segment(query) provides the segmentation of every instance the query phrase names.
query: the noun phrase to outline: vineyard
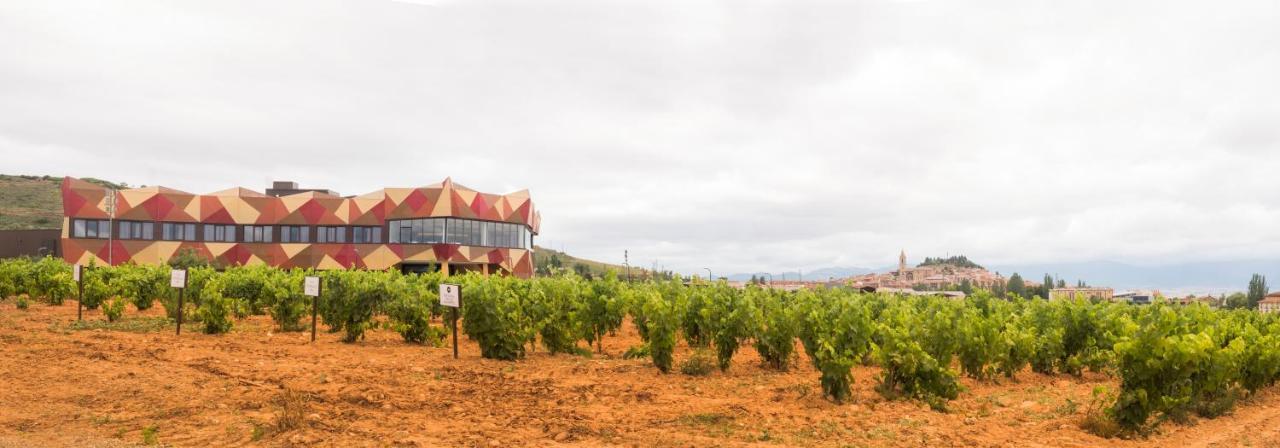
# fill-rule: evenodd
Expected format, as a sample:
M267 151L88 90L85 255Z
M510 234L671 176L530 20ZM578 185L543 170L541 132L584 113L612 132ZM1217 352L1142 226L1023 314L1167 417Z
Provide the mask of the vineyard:
M1248 310L1220 311L1202 306L1137 306L1084 300L999 299L981 291L962 300L938 297L877 295L837 289L789 292L751 287L736 290L723 283L623 282L611 274L591 281L572 275L522 279L473 275L449 277L464 288L460 325L463 344L474 344L483 358L516 362L536 352L586 357L604 352L605 345L629 324L640 342L627 348L625 357L647 359L657 375L702 375L739 369L743 358L758 362L764 371L784 375L807 363L817 373L811 379L826 400L839 404L856 403L855 370L870 367L876 374L862 379L887 401L920 403L941 414L968 391L964 384L998 384L1040 376L1072 378L1099 374L1116 380L1118 387L1093 390L1093 402L1079 426L1101 437L1141 438L1155 432L1164 422L1223 416L1280 380L1280 319ZM372 330L394 331L406 344L445 345L450 328L436 295L443 276L366 271L286 271L263 267L241 267L218 271L204 267L191 267L182 310L168 282L168 267L126 265L85 269L81 304L111 321L152 308L156 301L170 320L180 316L194 329L210 334L226 334L246 319L268 316L277 333L309 330L312 299L303 295L302 280L305 275L320 275L324 285L317 312L324 330L351 344L366 339ZM57 259L0 261L0 295L14 308L74 300L78 292L69 266ZM688 348L686 356L676 357L680 344Z

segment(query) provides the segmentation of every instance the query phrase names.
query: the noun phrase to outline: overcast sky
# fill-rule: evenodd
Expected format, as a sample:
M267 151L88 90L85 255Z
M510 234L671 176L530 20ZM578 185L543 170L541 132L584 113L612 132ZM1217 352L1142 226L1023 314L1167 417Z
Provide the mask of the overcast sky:
M527 188L544 214L540 242L592 259L619 262L627 248L633 265L722 273L838 266L886 267L904 248L912 258L961 253L988 264L1113 260L1137 263L1274 258L1280 248L1280 3L1273 1L888 1L802 2L599 1L126 1L8 0L0 6L0 172L95 177L204 193L239 185L260 190L276 178L350 194L435 183L446 177L481 191L501 193Z

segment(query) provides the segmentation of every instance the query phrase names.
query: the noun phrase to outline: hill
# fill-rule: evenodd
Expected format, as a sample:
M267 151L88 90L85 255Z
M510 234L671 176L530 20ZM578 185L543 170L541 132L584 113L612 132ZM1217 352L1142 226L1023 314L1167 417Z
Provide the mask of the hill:
M627 271L627 266L606 263L574 257L563 252L534 245L535 258L534 263L538 274L547 274L553 269L561 269L574 270L585 276L598 276L603 275L610 270L617 272L620 278L625 278ZM629 269L633 278L646 278L650 275L649 270L633 266Z
M55 229L60 228L62 217L62 207L60 189L62 177L44 176L8 175L0 174L0 230L33 229ZM111 188L128 188L123 184L117 184L96 179L86 178L85 180Z

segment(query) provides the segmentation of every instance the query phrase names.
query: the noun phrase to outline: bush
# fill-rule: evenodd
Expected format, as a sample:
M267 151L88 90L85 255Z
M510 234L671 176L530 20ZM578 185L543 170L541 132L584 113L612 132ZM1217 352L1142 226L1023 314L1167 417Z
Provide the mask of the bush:
M85 309L91 310L96 309L114 294L104 277L104 271L99 270L86 270L87 274L83 274L82 280L83 284L83 295L81 303Z
M708 349L695 349L690 354L688 358L681 362L680 369L681 373L692 376L704 376L710 374L716 367L716 361L714 356Z
M869 352L873 333L871 316L859 296L834 296L825 301L811 292L804 291L797 298L802 301L801 319L804 323L800 332L800 337L813 364L821 372L820 381L825 396L838 403L844 403L851 395L851 368Z
M114 296L102 305L104 316L107 318L108 322L114 322L120 319L124 312L126 300L118 296Z
M648 358L652 355L649 343L643 343L629 348L623 353L623 358L628 360L635 359Z
M308 314L313 298L304 295L301 286L302 276L293 276L281 275L271 280L263 290L268 312L279 329L284 332L301 331L309 327L301 321Z
M625 302L619 295L621 285L617 278L616 272L610 270L602 279L590 282L585 294L581 297L583 306L575 313L580 321L579 328L582 333L582 338L587 340L590 346L593 342L597 347L597 352L603 352L603 336L607 333L616 331L621 326L625 311Z
M392 328L399 333L406 342L437 346L442 345L447 331L441 327L434 327L430 325L432 313L430 303L439 299L437 294L426 296L414 294L407 294L400 297L387 306L387 312Z
M26 294L22 294L17 296L15 303L16 308L20 310L25 310L29 309L29 299Z
M798 327L795 316L778 295L770 291L766 292L757 287L749 287L748 294L756 294L755 303L759 306L762 319L761 325L757 325L757 333L755 337L755 348L760 355L765 366L780 371L787 371L795 354L795 341L798 331Z
M706 324L705 331L715 346L718 366L722 372L729 368L733 356L742 342L756 334L756 328L761 320L760 311L747 296L723 283L718 283L711 288L706 306L701 313Z
M511 360L522 358L525 354L525 343L532 340L536 334L533 321L523 306L524 302L518 295L514 285L518 280L507 277L492 277L485 279L473 274L464 278L464 297L462 305L463 329L468 336L479 344L482 357L490 359Z
M209 289L204 292L195 314L196 320L203 322L205 334L219 334L229 332L233 326L231 316L233 309L236 305L237 299L224 297L218 289Z
M532 282L530 293L533 297L528 302L525 308L538 332L543 346L551 353L573 353L577 351L577 342L586 331L582 330L578 314L584 306L581 291L583 287L580 280L575 276L538 278Z
M648 319L650 355L655 366L663 373L670 372L673 361L673 353L680 322L681 311L677 305L659 295L649 295L643 308Z

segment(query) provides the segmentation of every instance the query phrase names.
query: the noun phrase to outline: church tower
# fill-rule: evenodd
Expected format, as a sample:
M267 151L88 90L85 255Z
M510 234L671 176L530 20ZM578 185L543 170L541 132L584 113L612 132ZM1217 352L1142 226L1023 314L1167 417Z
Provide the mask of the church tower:
M905 272L907 267L906 264L906 260L905 249L900 253L899 262L899 266L898 270L899 276L903 275Z

